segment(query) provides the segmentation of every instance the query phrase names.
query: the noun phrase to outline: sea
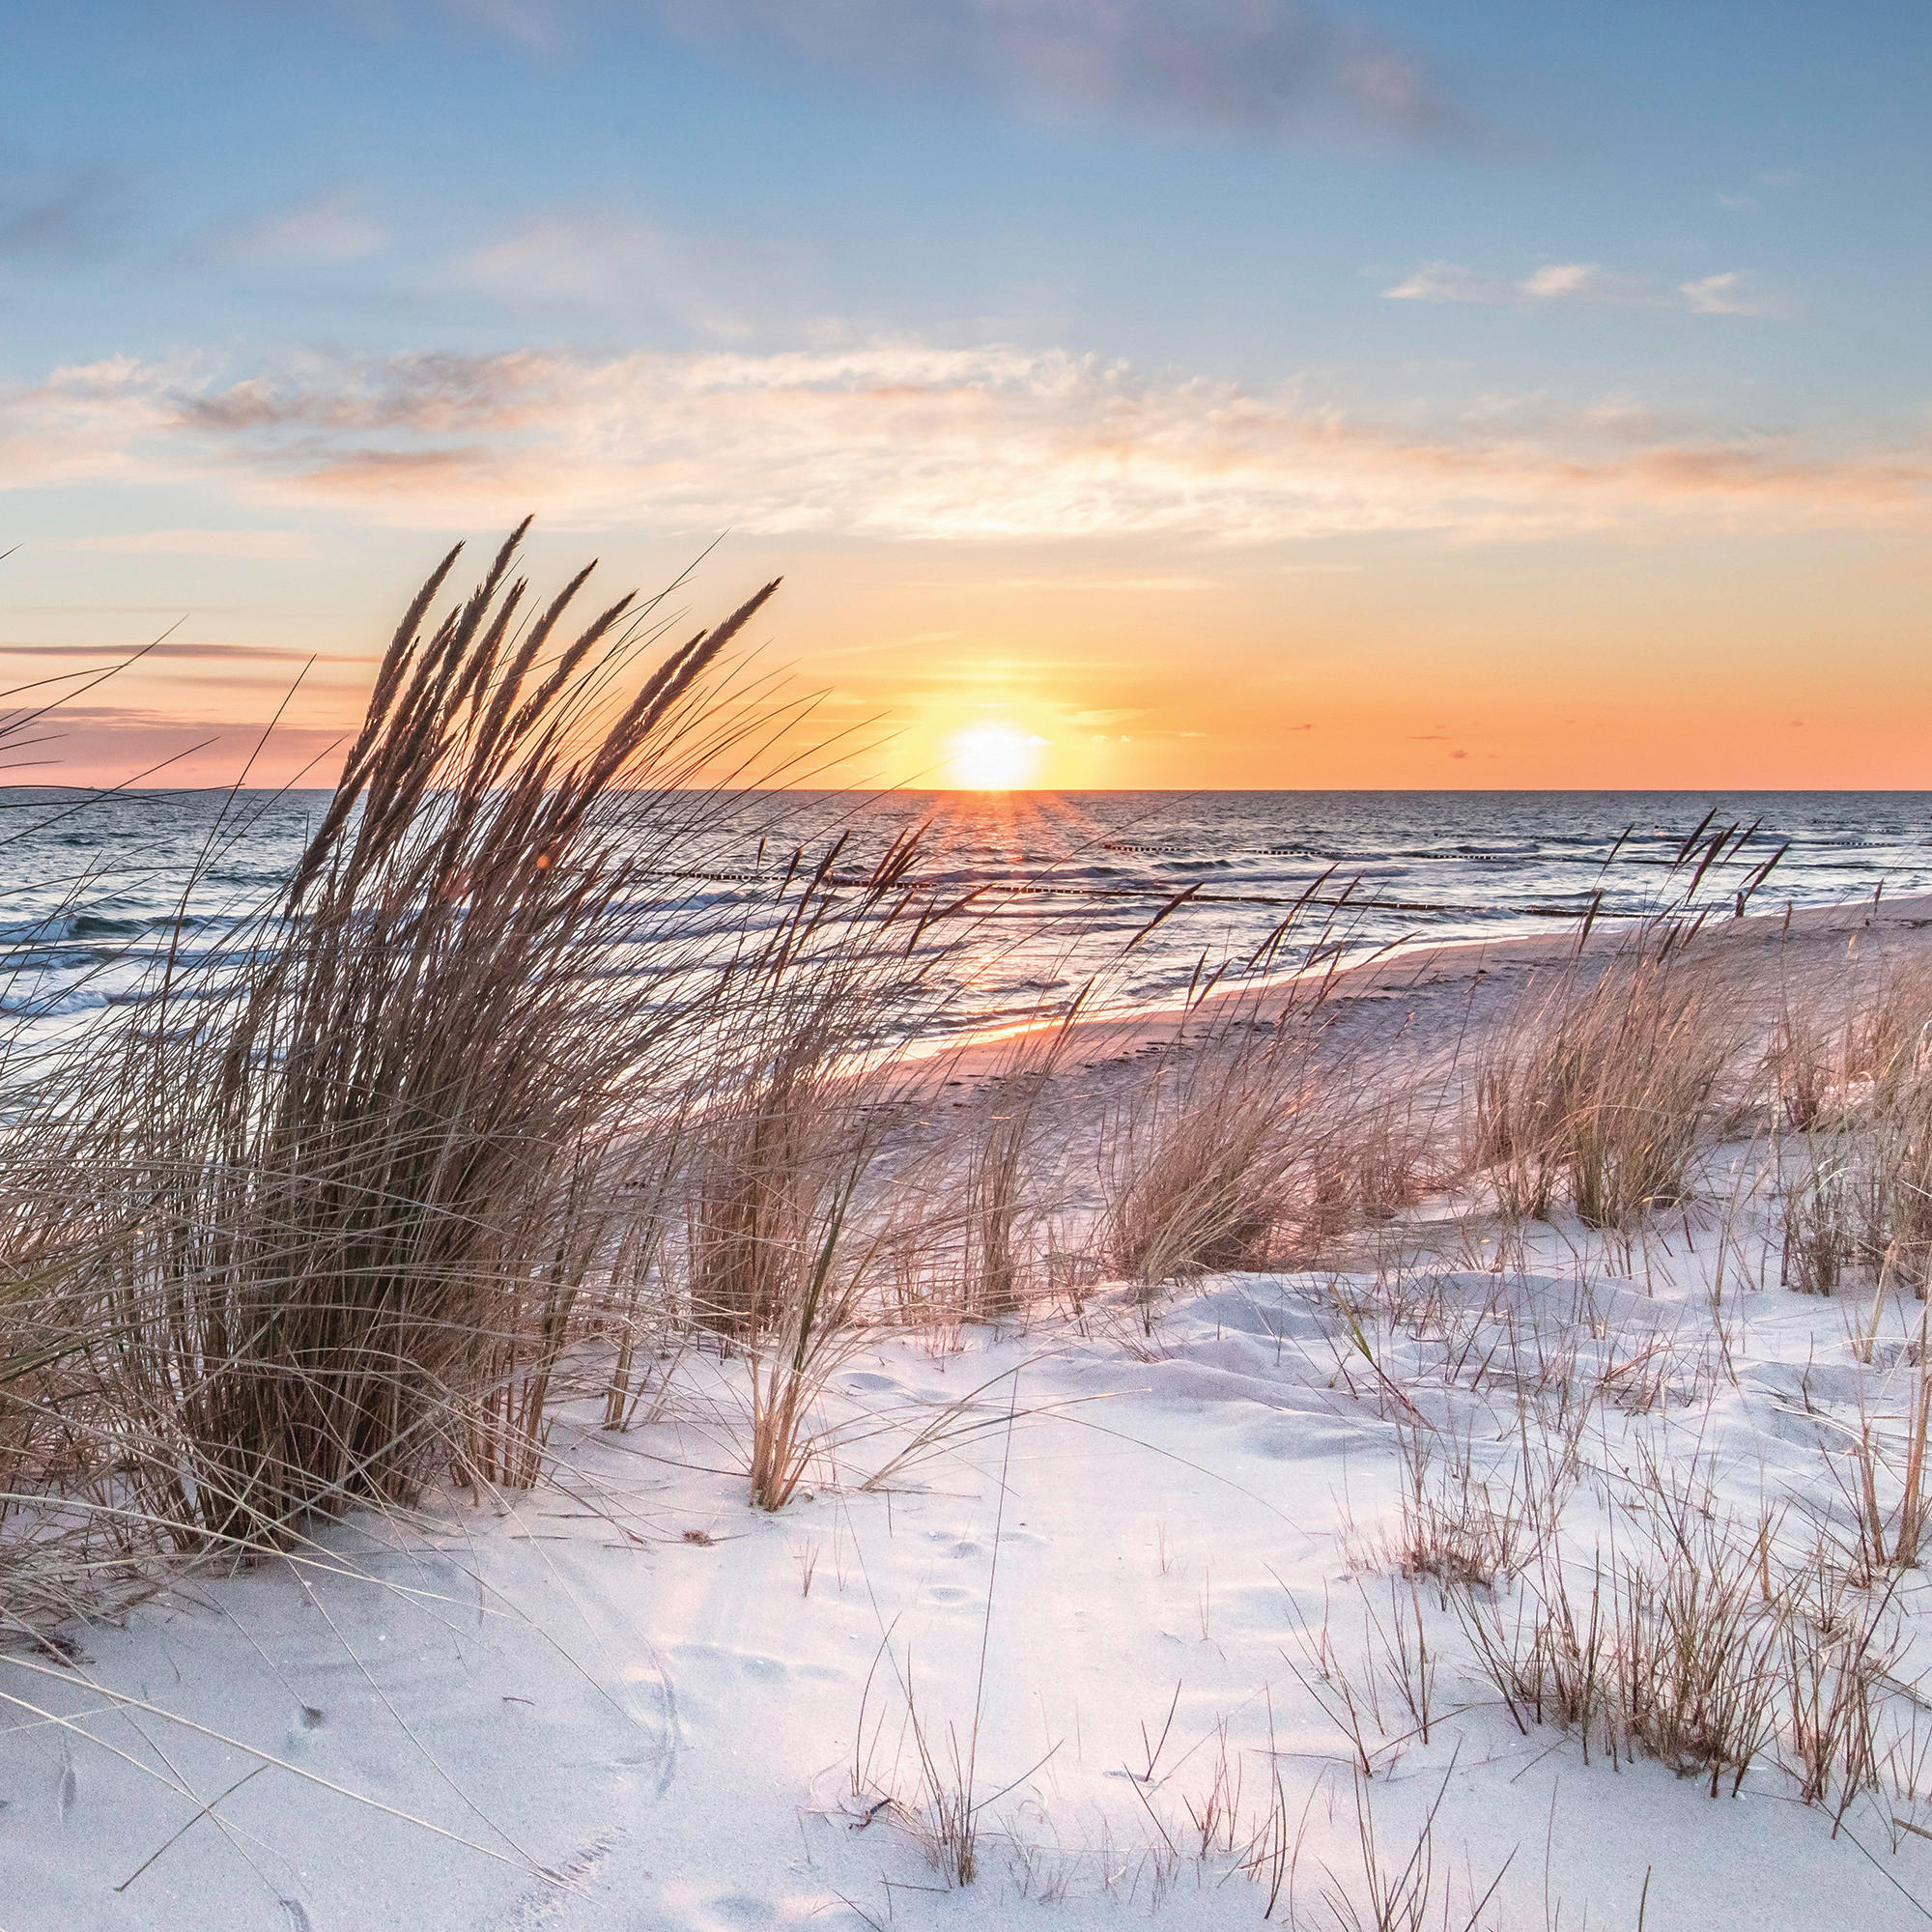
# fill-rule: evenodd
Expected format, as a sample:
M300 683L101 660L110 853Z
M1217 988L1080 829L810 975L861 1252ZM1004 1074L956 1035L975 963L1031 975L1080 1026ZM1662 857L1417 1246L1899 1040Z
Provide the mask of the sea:
M662 859L635 911L638 971L679 921L752 930L780 917L798 858L856 880L896 838L920 837L912 882L937 905L963 909L972 936L946 941L941 1026L967 1033L1020 1022L1089 982L1112 1006L1168 1004L1208 973L1279 972L1418 944L1545 931L1581 920L1625 921L1687 903L1720 918L1932 891L1932 792L1422 792L1418 791L763 792L705 802L702 829ZM327 792L77 792L0 789L0 1006L19 1027L67 1029L142 995L159 960L211 954L276 893L327 802Z

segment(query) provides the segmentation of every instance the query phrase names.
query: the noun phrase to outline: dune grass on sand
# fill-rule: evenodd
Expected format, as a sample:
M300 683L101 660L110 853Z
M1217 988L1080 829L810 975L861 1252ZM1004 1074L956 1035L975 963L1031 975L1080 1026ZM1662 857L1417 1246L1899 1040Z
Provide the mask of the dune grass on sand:
M1932 972L1912 906L1696 926L1681 916L1532 948L1436 951L1127 1018L1059 1009L1022 1037L927 1055L933 957L982 943L971 907L935 904L910 840L865 872L801 860L764 926L700 896L666 912L655 873L703 828L702 774L755 758L772 713L734 681L733 643L765 596L669 651L629 603L567 626L582 579L540 610L514 575L514 544L442 618L447 559L398 630L338 798L284 895L210 965L182 966L16 1090L0 1148L0 1916L8 1926L610 1926L998 1922L1041 1908L1066 1922L1361 1926L1912 1924L1932 1911L1932 1729L1922 1678L1932 1172ZM647 972L602 972L650 887L660 941Z

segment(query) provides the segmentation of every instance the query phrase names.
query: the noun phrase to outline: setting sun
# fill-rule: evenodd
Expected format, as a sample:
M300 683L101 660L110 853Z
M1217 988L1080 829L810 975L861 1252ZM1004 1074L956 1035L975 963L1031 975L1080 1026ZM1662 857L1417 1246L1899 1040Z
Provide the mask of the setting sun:
M986 725L965 730L952 739L948 774L959 787L980 790L1006 790L1023 785L1031 776L1037 762L1037 750L1044 741L1004 726Z

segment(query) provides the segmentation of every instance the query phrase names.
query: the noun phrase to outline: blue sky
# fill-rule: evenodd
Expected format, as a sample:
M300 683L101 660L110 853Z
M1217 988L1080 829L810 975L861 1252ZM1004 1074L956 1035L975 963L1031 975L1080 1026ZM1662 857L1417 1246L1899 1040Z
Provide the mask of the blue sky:
M1042 782L1924 782L1928 772L1903 715L1919 693L1928 475L1927 312L1932 14L1908 6L1293 7L1276 0L504 0L11 9L0 169L0 456L6 491L5 643L51 652L125 648L165 611L180 648L92 704L74 754L99 763L267 716L290 657L320 651L290 743L318 751L350 713L383 619L441 542L539 511L542 565L595 550L623 574L658 582L723 530L693 596L721 603L765 569L790 580L775 640L842 718L886 715L903 734L890 777L938 769L950 733L995 724L1039 741ZM1175 675L1176 636L1213 637L1206 679Z

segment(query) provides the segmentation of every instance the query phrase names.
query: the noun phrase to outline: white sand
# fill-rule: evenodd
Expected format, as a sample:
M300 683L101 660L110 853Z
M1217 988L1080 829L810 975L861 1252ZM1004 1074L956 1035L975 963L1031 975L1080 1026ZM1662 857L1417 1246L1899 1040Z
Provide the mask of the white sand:
M959 1352L894 1340L843 1376L842 1410L932 1412L996 1375L977 1406L989 1433L903 1475L891 1496L857 1487L912 1424L840 1458L839 1481L775 1519L748 1508L726 1424L734 1373L687 1361L675 1381L683 1419L568 1445L577 1496L545 1492L418 1535L361 1522L331 1536L335 1557L185 1582L114 1628L82 1632L86 1661L9 1660L0 1688L49 1714L37 1723L16 1704L0 1747L0 1922L11 1932L82 1927L739 1929L762 1925L1258 1924L1267 1896L1193 1832L1225 1734L1245 1818L1264 1805L1277 1763L1297 1844L1297 1922L1330 1924L1324 1891L1365 1897L1349 1745L1301 1680L1314 1674L1296 1625L1327 1626L1340 1670L1379 1702L1368 1804L1390 1874L1447 1777L1435 1833L1435 1879L1463 1902L1511 1860L1487 1923L1634 1926L1648 1872L1648 1927L1908 1926L1932 1895L1932 1843L1886 1823L1895 1813L1932 1831L1932 1806L1861 1802L1838 1833L1771 1762L1717 1802L1657 1763L1609 1768L1553 1726L1518 1734L1435 1594L1421 1596L1440 1676L1427 1746L1370 1652L1363 1601L1389 1618L1390 1579L1373 1546L1395 1521L1403 1401L1506 1468L1517 1404L1502 1382L1444 1371L1443 1324L1365 1321L1389 1394L1314 1279L1245 1276L1178 1298L1148 1336L1117 1299L1005 1337L969 1330ZM1752 1517L1763 1495L1830 1503L1822 1458L1857 1388L1842 1302L1809 1299L1730 1279L1715 1319L1708 1297L1718 1216L1706 1211L1694 1252L1665 1224L1623 1281L1557 1232L1499 1292L1548 1348L1578 1342L1577 1390L1661 1338L1671 1351L1670 1399L1641 1416L1603 1403L1583 1443L1612 1500L1639 1443ZM908 1823L923 1802L901 1688L907 1677L934 1744L970 1733L982 1634L987 1656L977 1777L985 1845L980 1882L949 1893ZM1609 1523L1588 1476L1566 1521L1578 1562ZM1499 1278L1452 1272L1445 1297L1480 1307ZM1872 1372L1873 1409L1896 1416L1904 1383ZM1924 1582L1909 1573L1898 1602L1920 1620ZM1907 1682L1931 1659L1921 1634L1897 1669Z
M1015 1332L889 1340L842 1376L835 1404L851 1438L814 1494L774 1519L747 1506L735 1418L742 1369L689 1357L672 1374L665 1419L617 1437L567 1417L555 1439L570 1485L413 1524L356 1520L309 1555L233 1577L189 1576L112 1628L74 1629L83 1655L0 1657L0 1932L144 1927L737 1932L761 1925L1258 1924L1268 1893L1195 1830L1223 1749L1240 1780L1237 1836L1257 1831L1278 1780L1294 1848L1293 1922L1328 1926L1344 1894L1366 1910L1359 1807L1367 1804L1387 1878L1401 1870L1435 1797L1434 1884L1454 1889L1456 1925L1507 1864L1483 1924L1634 1927L1667 1928L1906 1927L1930 1916L1932 1839L1932 1804L1861 1799L1839 1828L1767 1756L1733 1800L1651 1762L1612 1767L1553 1725L1518 1731L1435 1590L1418 1598L1438 1672L1430 1741L1419 1740L1365 1616L1409 1601L1382 1543L1399 1522L1401 1428L1445 1432L1507 1483L1522 1386L1537 1361L1562 1363L1538 1399L1598 1393L1563 1533L1575 1576L1619 1525L1638 1450L1745 1520L1784 1500L1791 1548L1844 1509L1830 1473L1862 1400L1895 1444L1910 1384L1895 1356L1918 1305L1887 1313L1889 1368L1861 1369L1848 1339L1871 1299L1811 1300L1778 1289L1774 1229L1757 1204L1724 1221L1721 1155L1698 1209L1661 1217L1629 1258L1576 1227L1541 1231L1520 1272L1487 1273L1482 1229L1438 1240L1439 1310L1402 1317L1369 1275L1342 1282L1373 1366L1322 1278L1244 1276L1172 1297L1149 1333L1117 1290ZM1365 1027L1400 1014L1420 1051L1520 984L1520 948L1471 950L1370 970L1344 990ZM942 1760L970 1741L985 1645L975 1786L984 1845L978 1883L950 1892L921 1842L922 1787L905 1690ZM1105 1096L1154 1033L1091 1031L1050 1103L1068 1124ZM1924 906L1799 926L1819 963L1870 944L1918 945ZM1328 1632L1335 1678L1353 1687L1375 1770L1362 1800L1304 1629ZM867 1491L863 1477L973 1389L980 1432ZM1930 1664L1923 1575L1910 1571L1892 1600L1904 1635L1894 1687ZM1663 1397L1636 1413L1620 1392L1655 1380ZM1726 943L1772 945L1768 924L1747 922ZM1900 1689L1892 1717L1932 1737Z

